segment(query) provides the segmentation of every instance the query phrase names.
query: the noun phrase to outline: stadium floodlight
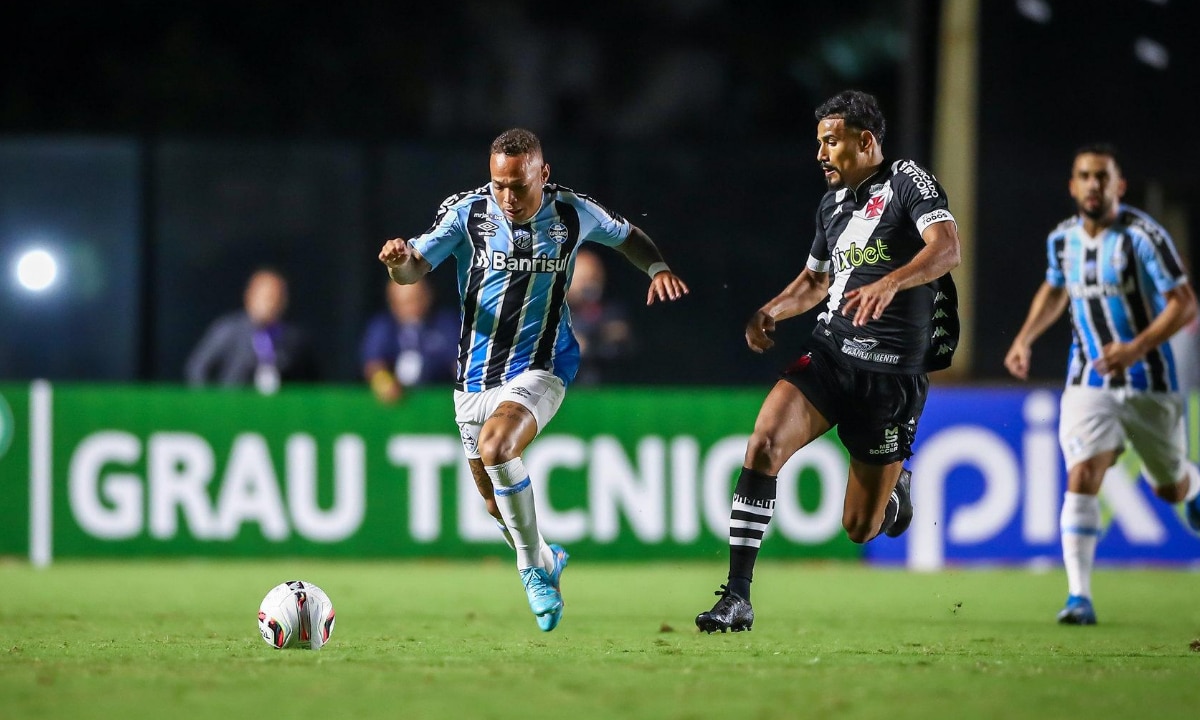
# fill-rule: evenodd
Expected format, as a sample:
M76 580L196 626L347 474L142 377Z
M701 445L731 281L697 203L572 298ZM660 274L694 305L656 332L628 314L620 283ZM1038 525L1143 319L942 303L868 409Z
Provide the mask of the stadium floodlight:
M15 264L15 274L18 284L27 291L36 293L44 291L52 287L58 275L58 263L54 255L47 250L38 248L26 251L18 258Z

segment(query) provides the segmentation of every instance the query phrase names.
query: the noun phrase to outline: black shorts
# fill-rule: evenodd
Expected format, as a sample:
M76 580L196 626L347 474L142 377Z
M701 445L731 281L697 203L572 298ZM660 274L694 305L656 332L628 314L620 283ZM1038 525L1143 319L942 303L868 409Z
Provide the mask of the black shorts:
M910 458L918 422L923 411L928 391L928 376L924 374L898 374L875 372L854 367L842 362L821 345L815 345L781 374L781 378L796 386L816 409L837 429L839 438L853 459L873 465L885 465Z

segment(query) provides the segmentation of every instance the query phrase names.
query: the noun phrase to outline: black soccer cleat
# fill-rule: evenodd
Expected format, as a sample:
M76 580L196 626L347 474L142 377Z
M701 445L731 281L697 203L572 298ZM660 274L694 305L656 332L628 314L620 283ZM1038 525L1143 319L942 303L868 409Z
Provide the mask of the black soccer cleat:
M884 533L889 537L896 538L905 532L911 523L913 516L913 507L911 499L911 471L902 468L895 490L898 500L898 509L896 518L892 524Z
M698 628L703 631L710 634L718 630L723 633L729 630L736 632L751 630L754 619L754 612L750 602L729 590L726 585L721 585L721 590L714 592L721 597L711 610L698 614L695 621Z

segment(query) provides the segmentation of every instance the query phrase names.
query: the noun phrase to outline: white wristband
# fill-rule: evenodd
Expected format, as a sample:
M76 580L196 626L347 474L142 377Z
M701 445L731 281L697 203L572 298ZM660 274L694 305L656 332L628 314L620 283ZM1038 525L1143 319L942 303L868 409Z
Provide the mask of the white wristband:
M656 262L651 264L647 270L649 277L653 279L657 274L664 271L669 272L670 270L668 266L665 262Z

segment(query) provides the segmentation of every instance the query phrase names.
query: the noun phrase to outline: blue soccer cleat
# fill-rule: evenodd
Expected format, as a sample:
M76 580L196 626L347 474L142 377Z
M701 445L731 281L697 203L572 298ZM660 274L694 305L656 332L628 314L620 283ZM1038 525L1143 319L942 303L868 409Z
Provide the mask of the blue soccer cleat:
M1079 625L1095 625L1097 620L1091 600L1085 596L1069 595L1065 606L1057 615L1058 624Z
M569 554L561 545L555 544L548 545L554 557L554 568L549 572L549 576L551 583L555 589L561 590L561 576L563 571L567 565L569 560Z
M552 630L556 626L561 615L563 604L560 592L554 586L550 578L550 574L540 567L533 567L520 570L521 579L526 591L531 610L537 618L539 627L544 631Z
M552 585L559 593L561 600L561 576L569 560L569 554L562 546L555 544L548 545L554 557L554 567L548 574ZM556 628L562 617L562 606L560 610L537 616L538 627L544 632L549 632Z

